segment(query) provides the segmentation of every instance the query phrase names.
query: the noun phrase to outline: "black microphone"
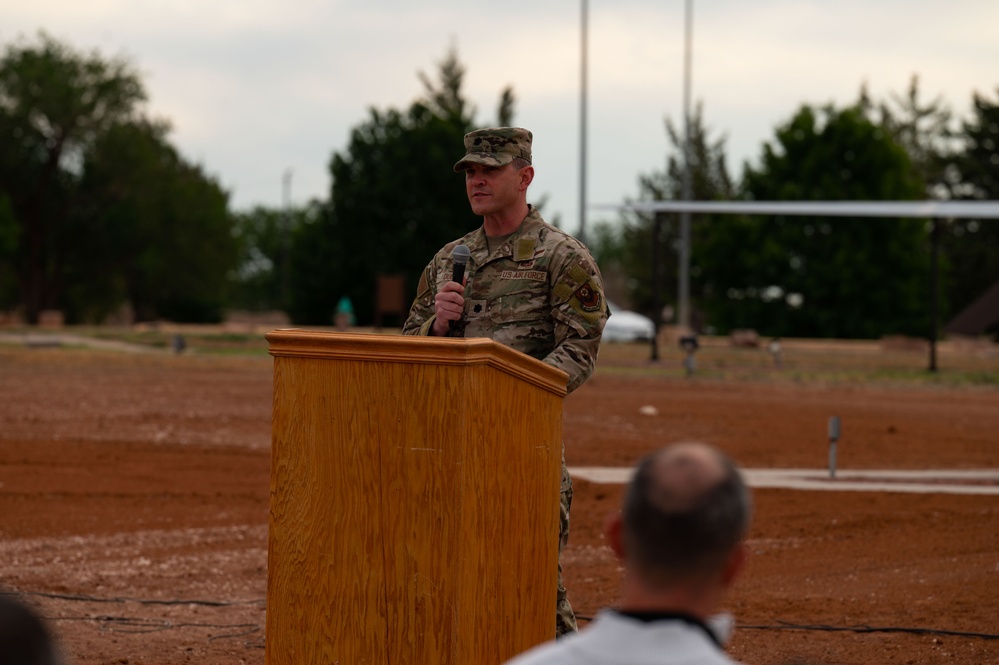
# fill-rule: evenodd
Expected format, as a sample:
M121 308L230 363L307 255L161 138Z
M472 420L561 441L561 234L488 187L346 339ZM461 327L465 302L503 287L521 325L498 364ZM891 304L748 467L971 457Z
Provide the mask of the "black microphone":
M464 245L458 245L452 250L453 274L452 281L461 284L464 278L464 274L470 255L470 250ZM449 325L448 337L453 337L455 332L456 321L448 321Z

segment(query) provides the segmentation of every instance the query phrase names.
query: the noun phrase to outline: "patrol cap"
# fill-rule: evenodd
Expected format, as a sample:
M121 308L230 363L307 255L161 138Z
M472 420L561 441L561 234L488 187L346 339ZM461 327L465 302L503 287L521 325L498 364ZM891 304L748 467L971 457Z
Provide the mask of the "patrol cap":
M462 172L468 168L469 162L491 166L504 166L518 157L525 159L528 163L532 163L531 150L533 135L526 129L513 127L476 129L464 136L465 157L454 165L454 172Z

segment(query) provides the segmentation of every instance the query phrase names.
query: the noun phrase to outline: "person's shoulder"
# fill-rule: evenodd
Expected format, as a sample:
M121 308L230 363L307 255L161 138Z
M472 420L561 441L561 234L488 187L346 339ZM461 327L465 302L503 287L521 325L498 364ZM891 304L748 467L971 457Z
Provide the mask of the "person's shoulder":
M564 638L561 640L548 642L533 648L506 662L505 665L563 665L575 661L569 655L565 649Z
M545 246L562 249L589 256L589 251L583 243L567 232L545 221L539 214L536 218L537 229L540 242Z
M473 251L479 247L483 243L483 235L480 227L468 233L461 237L447 243L435 254L435 260L442 259L450 259L455 248L460 245L464 245Z

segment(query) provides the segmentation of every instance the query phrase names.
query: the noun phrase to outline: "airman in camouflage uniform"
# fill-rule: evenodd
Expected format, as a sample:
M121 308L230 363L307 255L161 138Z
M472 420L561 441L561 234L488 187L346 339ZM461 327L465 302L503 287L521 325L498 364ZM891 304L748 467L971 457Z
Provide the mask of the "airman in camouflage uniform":
M567 389L571 393L593 373L607 311L599 270L586 248L574 238L545 222L536 209L526 203L526 190L534 176L531 161L532 133L520 128L480 129L465 135L466 156L454 166L456 172L466 172L466 189L474 213L483 215L483 226L442 248L424 270L408 318L403 327L403 334L487 337L561 369L568 375ZM566 545L573 485L565 466L563 453L560 511L559 553ZM556 636L575 630L577 625L562 582L559 564ZM470 250L464 288L453 282L452 250L461 243Z

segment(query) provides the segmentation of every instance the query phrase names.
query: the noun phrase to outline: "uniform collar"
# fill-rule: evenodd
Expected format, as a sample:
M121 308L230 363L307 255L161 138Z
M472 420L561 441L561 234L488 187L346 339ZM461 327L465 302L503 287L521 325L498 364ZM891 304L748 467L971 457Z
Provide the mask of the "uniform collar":
M544 225L544 222L535 206L529 204L529 210L527 215L516 230L512 233L491 258L504 257L512 257L517 261L523 261L533 258L534 250L540 243L540 232ZM484 264L490 258L484 226L480 227L465 237L465 242L478 265Z

